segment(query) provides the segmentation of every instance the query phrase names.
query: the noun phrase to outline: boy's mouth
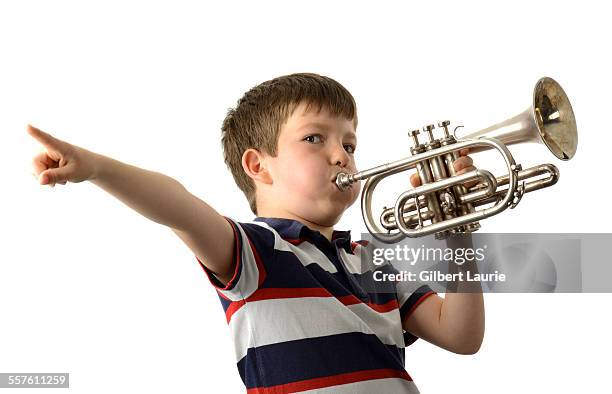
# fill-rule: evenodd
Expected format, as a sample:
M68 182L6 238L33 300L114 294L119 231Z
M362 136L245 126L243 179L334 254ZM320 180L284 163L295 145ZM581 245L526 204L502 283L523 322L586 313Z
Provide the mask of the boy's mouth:
M338 171L335 176L331 179L331 181L336 189L341 192L344 191L343 189L338 186L337 179L339 174L346 173L344 174L349 173L346 171ZM351 188L352 188L353 184L352 184L348 187Z
M349 174L351 173L346 170L345 170L339 169L341 170L337 170L337 171L333 177L332 177L331 181L335 183L338 176L338 175L344 173Z

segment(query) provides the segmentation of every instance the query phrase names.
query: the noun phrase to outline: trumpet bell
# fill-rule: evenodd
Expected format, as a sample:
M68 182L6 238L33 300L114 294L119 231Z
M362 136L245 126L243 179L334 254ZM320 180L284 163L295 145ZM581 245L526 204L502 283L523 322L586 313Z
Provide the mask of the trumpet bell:
M534 116L536 120L539 134L543 142L556 157L561 160L570 160L576 153L578 140L576 123L574 113L569 100L565 92L557 82L551 78L546 77L539 80L534 89L533 100L533 104Z
M511 118L476 132L463 136L458 136L458 139L473 139L481 137L496 138L506 145L528 142L542 143L560 160L569 160L576 154L578 139L576 121L572 107L566 94L560 85L552 78L544 77L537 82L534 88L531 106L521 113ZM472 153L484 150L484 147L472 149Z

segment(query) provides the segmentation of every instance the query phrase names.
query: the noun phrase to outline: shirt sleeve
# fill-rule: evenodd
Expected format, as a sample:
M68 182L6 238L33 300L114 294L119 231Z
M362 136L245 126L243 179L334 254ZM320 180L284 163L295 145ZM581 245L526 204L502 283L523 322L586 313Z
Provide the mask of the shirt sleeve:
M256 291L261 285L265 279L266 275L266 270L264 262L274 250L274 238L270 231L258 225L250 223L239 223L227 217L224 218L230 223L234 236L234 247L232 259L235 263L235 270L227 285L223 285L211 270L210 271L196 255L196 258L203 269L210 282L221 296L230 301L238 301L246 299Z

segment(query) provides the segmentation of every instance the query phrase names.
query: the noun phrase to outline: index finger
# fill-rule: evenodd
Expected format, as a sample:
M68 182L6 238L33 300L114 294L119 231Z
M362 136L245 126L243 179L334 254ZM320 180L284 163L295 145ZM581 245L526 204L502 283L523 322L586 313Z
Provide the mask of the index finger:
M461 149L459 153L460 156L467 156L469 153L469 148L463 148L465 149Z
M46 147L57 147L59 140L58 140L49 134L44 132L41 130L29 124L28 123L27 128L28 133Z

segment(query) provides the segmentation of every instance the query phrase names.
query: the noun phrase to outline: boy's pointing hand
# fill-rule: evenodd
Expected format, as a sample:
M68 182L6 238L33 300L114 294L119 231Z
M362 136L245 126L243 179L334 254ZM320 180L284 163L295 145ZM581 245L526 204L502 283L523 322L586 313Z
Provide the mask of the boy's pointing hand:
M32 159L33 175L38 178L40 184L54 187L56 183L64 185L68 182L78 183L92 178L95 173L94 158L91 152L58 139L28 124L27 129L28 133L39 142L45 148Z
M473 159L468 155L469 151L468 149L464 149L460 151L460 157L452 163L456 172L455 176L477 169L473 164ZM410 181L413 187L417 187L421 185L421 180L417 172L410 176ZM474 181L467 182L463 185L469 188L477 184L479 182L476 180Z

